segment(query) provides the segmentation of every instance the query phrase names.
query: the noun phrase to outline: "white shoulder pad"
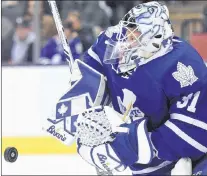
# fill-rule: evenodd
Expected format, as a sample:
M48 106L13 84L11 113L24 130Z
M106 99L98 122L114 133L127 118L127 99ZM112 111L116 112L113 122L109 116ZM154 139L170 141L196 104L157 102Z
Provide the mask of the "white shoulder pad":
M108 27L105 33L106 36L110 38L112 37L114 33L118 33L119 31L119 25L115 25L115 26Z

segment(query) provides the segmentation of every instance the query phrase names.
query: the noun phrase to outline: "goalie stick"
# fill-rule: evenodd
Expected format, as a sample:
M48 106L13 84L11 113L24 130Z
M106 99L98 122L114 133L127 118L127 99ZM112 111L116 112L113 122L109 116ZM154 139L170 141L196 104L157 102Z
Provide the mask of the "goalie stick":
M48 0L49 5L54 19L55 23L58 33L60 39L64 50L64 52L66 56L66 58L69 64L70 72L71 74L72 72L72 66L74 61L69 45L68 47L68 42L66 38L64 33L64 29L60 17L56 3L56 1L54 1Z
M64 52L66 56L66 58L69 64L70 72L71 74L72 72L72 66L74 61L73 57L71 53L70 47L68 46L68 42L66 38L64 33L64 29L62 23L59 13L56 3L56 1L54 1L48 0L49 5L53 16L58 33L60 39L64 50ZM96 170L97 175L113 175L111 171L110 173L108 172L100 171L97 167Z

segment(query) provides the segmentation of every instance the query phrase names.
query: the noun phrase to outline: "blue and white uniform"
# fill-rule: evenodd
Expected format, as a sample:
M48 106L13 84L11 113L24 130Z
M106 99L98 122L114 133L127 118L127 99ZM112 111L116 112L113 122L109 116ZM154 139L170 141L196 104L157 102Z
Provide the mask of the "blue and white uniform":
M207 141L205 137L207 133L207 69L201 57L193 47L178 37L173 37L173 49L166 54L140 66L127 78L122 75L117 74L112 65L103 63L106 46L106 40L116 35L109 35L110 31L104 31L98 38L96 42L84 55L84 61L89 65L105 75L107 78L108 87L110 91L114 109L122 114L124 108L128 108L122 102L125 96L135 96L135 100L133 103L133 108L135 112L131 111L131 118L139 110L144 113L144 117L148 120L147 126L149 131L154 150L156 150L157 157L152 160L152 162L147 165L134 164L125 162L125 164L130 166L134 174L145 174L153 172L154 174L171 169L176 161L183 157L189 157L194 160L198 159L207 152ZM123 150L124 156L130 156L133 162L133 156ZM120 154L124 146L120 146L120 149L116 149Z

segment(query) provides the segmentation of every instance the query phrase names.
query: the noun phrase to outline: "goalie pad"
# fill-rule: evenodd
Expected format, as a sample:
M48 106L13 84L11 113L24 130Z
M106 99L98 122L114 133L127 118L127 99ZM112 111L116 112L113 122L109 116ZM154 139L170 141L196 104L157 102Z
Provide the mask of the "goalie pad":
M56 112L54 116L47 119L46 124L45 122L44 128L48 134L55 137L62 142L67 145L72 144L75 139L74 134L76 131L75 123L79 114L92 107L102 105L109 105L111 101L107 89L106 82L106 78L102 74L98 72L94 69L78 59L74 61L73 70L71 77L71 84L68 91L60 98L56 105Z

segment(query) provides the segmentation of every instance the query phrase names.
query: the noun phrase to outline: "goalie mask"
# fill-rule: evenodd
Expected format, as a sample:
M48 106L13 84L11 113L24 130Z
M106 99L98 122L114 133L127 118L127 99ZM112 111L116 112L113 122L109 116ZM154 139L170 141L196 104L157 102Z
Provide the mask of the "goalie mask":
M152 2L144 3L137 6L131 9L124 17L119 23L119 32L116 37L116 40L109 39L106 43L107 45L106 52L104 58L104 63L109 64L113 64L113 66L116 70L118 74L119 73L127 72L134 69L138 66L143 64L151 60L161 50L167 53L172 46L173 31L171 25L169 18L169 12L166 6L154 1Z

